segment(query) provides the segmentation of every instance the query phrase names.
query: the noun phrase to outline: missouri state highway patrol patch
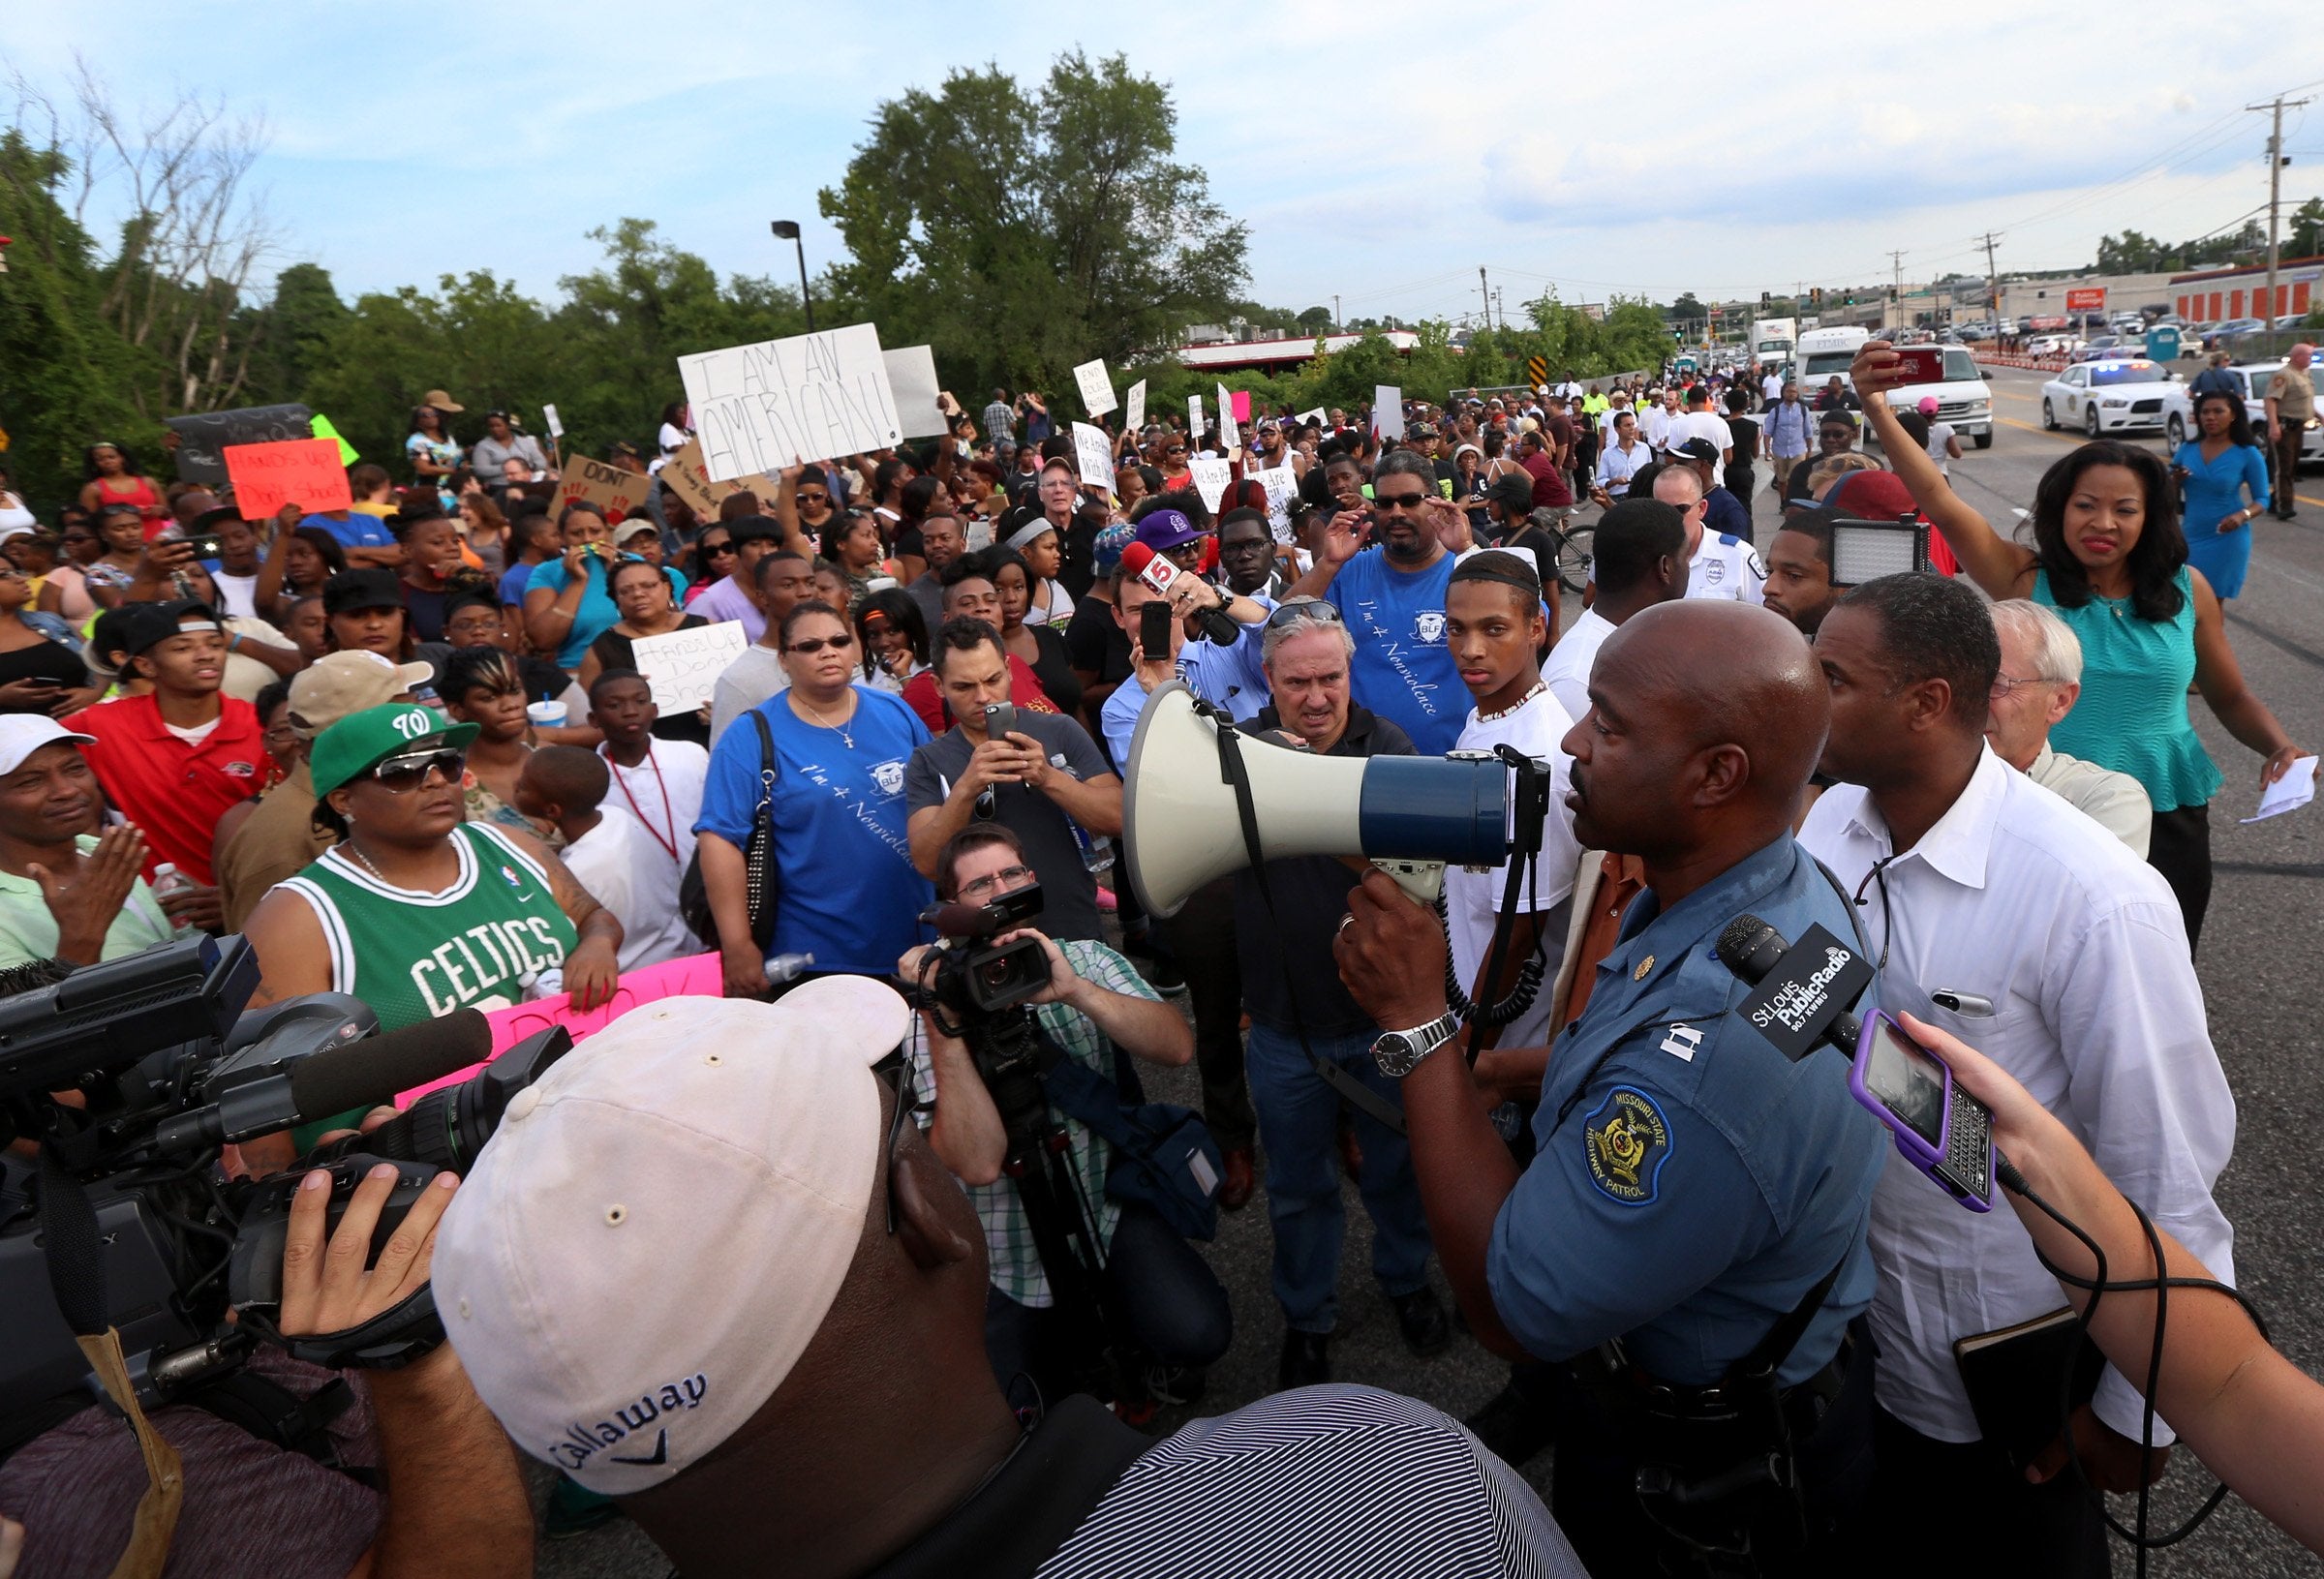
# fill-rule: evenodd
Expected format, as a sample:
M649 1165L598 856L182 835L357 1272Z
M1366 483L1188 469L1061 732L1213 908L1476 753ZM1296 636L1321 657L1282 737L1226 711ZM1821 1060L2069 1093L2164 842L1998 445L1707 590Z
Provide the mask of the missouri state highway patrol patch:
M1649 1205L1657 1199L1659 1172L1672 1150L1669 1129L1661 1108L1649 1095L1629 1086L1617 1086L1584 1123L1584 1140L1588 1165L1596 1189L1617 1203L1634 1206Z

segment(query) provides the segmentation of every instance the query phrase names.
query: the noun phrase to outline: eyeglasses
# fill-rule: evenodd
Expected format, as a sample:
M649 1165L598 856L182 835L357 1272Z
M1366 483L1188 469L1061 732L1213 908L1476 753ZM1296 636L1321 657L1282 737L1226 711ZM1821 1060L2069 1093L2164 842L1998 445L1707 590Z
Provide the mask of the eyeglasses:
M1990 694L1997 698L2005 698L2023 687L2059 684L2058 681L2041 677L2013 677L2003 673L1998 673Z
M841 634L837 636L821 638L810 638L789 644L786 651L797 653L811 654L826 649L843 650L853 645L854 637L850 634Z
M1330 623L1344 623L1343 615L1333 603L1318 598L1303 601L1282 604L1269 613L1266 622L1267 629L1279 629L1289 627L1301 618Z
M452 748L389 757L374 767L367 775L392 794L408 794L423 786L432 771L441 774L447 784L459 784L465 769L464 753Z
M1012 865L994 873L974 879L961 886L957 895L960 900L980 903L992 896L1005 884L1013 887L1031 880L1035 874L1023 865Z
M1853 904L1860 908L1866 904L1865 890L1877 883L1881 908L1882 937L1878 968L1885 972L1889 958L1889 944L1892 931L1889 893L1886 886L1884 871L1886 866L1899 858L1895 854L1875 862L1853 896Z
M1390 510L1399 509L1416 511L1429 496L1424 492L1394 495L1386 495L1375 492L1373 502L1376 508Z

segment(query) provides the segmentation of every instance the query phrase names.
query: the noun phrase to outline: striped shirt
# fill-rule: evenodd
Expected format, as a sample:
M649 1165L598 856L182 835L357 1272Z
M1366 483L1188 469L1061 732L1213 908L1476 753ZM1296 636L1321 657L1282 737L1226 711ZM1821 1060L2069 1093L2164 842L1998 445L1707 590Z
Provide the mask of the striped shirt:
M1225 1416L1193 1421L1133 1462L1050 1560L1036 1570L1037 1579L1199 1576L1428 1575L1435 1579L1585 1579L1581 1564L1532 1488L1450 1416L1416 1400L1367 1387L1341 1384L1305 1387L1269 1396Z

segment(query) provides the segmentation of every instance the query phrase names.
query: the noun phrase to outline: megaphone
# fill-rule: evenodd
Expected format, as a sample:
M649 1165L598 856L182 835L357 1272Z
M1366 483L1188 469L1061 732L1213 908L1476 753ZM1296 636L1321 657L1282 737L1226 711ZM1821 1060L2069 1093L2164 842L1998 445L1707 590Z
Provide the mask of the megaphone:
M1238 740L1262 853L1266 859L1312 855L1369 858L1383 865L1419 900L1431 902L1442 863L1497 866L1509 854L1509 769L1501 760L1409 757L1334 758L1289 749L1247 735ZM1149 914L1168 918L1204 885L1250 865L1235 791L1223 774L1218 722L1197 712L1188 686L1174 680L1153 694L1137 725L1125 773L1123 843L1135 891Z

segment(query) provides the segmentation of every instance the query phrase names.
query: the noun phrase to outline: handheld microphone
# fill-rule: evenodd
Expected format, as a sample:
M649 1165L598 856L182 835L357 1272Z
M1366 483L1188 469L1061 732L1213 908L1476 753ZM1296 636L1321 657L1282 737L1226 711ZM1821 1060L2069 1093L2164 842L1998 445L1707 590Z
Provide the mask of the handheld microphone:
M317 1052L290 1067L290 1086L299 1122L310 1123L344 1111L391 1102L400 1092L434 1081L490 1058L493 1033L482 1013L464 1008L448 1015Z
M1734 975L1756 988L1737 1011L1775 1047L1795 1062L1823 1042L1853 1059L1862 1034L1861 1023L1845 1009L1872 983L1874 968L1819 926L1811 926L1795 946L1757 915L1743 914L1728 924L1716 944L1714 954Z
M1135 576L1155 594L1168 597L1184 572L1147 544L1133 542L1123 550L1121 568ZM1206 637L1215 645L1230 646L1239 639L1242 629L1220 608L1207 607L1198 611L1196 616Z

